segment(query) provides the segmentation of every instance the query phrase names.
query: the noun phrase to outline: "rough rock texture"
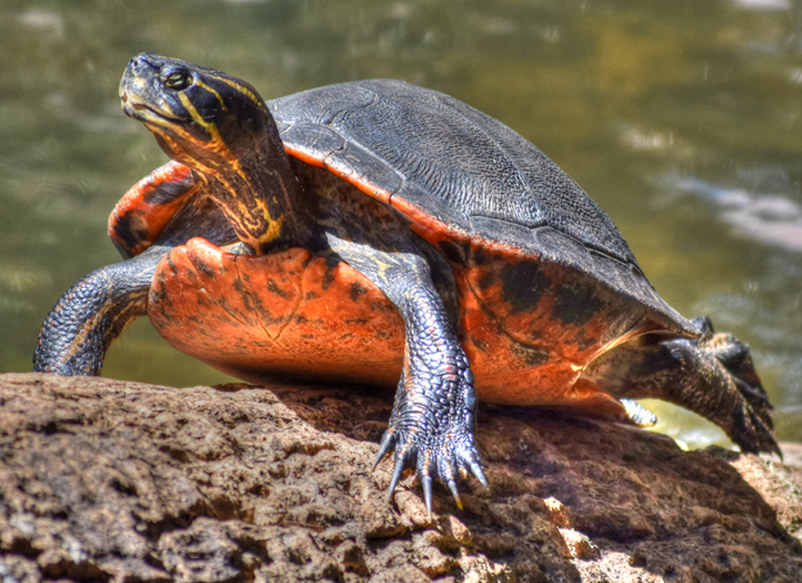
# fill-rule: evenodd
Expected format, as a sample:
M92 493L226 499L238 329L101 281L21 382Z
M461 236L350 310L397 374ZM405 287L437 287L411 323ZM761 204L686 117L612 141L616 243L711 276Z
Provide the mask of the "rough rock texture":
M617 425L542 412L484 407L480 414L477 435L491 489L463 484L464 511L459 512L443 487L435 491L435 519L427 519L414 476L406 476L390 504L383 493L389 481L389 460L369 471L390 409L389 397L341 389L225 387L178 389L92 378L60 378L35 374L0 374L0 579L4 582L71 581L411 581L665 581L790 582L802 579L802 467L716 449L685 454L668 438Z

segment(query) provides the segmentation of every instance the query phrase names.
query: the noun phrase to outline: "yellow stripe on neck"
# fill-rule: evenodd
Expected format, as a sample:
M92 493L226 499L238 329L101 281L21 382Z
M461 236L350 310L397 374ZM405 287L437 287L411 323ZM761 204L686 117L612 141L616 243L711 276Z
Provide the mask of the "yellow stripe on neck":
M229 220L234 223L245 233L250 233L254 230L248 227L248 218L256 217L267 223L267 227L261 235L252 240L246 242L260 252L264 246L275 240L281 235L285 219L283 214L276 218L273 217L266 202L253 191L251 183L239 163L220 136L215 124L204 121L186 96L181 94L182 103L195 121L210 133L215 148L222 155L244 182L243 186L250 191L251 204L236 195L241 189L231 184L224 174L209 166L206 161L192 157L190 166L220 182L232 196L238 211L233 214L229 208ZM185 140L194 141L192 136L184 129L174 124L165 123L150 127L151 131L160 135L174 152L180 151L189 156L188 152L180 147L179 143L158 126L163 126L173 131L180 131Z
M265 106L263 102L257 95L247 88L234 81L233 80L221 77L215 77L215 79L225 83L247 97L260 108L264 108ZM201 85L205 88L208 88L204 85ZM215 93L219 97L219 94Z

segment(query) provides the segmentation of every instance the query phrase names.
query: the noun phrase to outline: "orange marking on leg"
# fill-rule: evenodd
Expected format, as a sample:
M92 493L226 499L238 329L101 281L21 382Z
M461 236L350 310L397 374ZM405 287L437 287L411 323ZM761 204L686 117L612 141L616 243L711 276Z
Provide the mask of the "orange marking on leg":
M192 187L169 202L148 200L156 197L157 189L161 186L168 183L180 184L189 182L192 178L191 170L185 165L172 161L157 169L136 184L122 197L113 210L108 220L108 229L109 235L115 244L132 256L140 254L156 241L163 230L191 196L198 187Z

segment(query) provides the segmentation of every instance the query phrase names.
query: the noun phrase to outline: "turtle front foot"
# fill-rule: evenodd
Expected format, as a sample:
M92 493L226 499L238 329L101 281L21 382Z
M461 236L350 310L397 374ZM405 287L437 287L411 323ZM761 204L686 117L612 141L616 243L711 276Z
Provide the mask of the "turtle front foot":
M404 469L413 466L421 483L427 512L431 517L433 480L438 479L448 487L461 510L462 506L457 486L457 474L465 480L471 473L487 488L487 482L482 472L480 458L474 442L476 399L467 359L463 354L464 363L460 363L459 370L455 370L426 379L426 387L420 379L407 382L407 373L400 382L388 430L384 433L374 464L374 469L387 453L393 452L394 468L388 491L389 501Z

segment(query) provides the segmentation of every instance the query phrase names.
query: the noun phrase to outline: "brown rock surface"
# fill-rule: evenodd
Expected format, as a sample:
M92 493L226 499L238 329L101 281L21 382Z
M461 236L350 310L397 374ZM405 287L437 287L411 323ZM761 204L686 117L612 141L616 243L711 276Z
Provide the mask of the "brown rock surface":
M802 581L802 466L716 449L689 453L680 451L670 439L625 427L542 412L484 407L480 414L477 435L491 489L472 484L463 485L465 511L459 512L443 487L436 491L434 520L427 519L414 476L404 478L391 504L384 501L390 465L386 460L374 473L369 470L390 409L390 399L342 389L222 387L178 389L95 378L60 378L35 374L0 374L0 578L4 583L52 580L93 581L432 581L669 581Z

